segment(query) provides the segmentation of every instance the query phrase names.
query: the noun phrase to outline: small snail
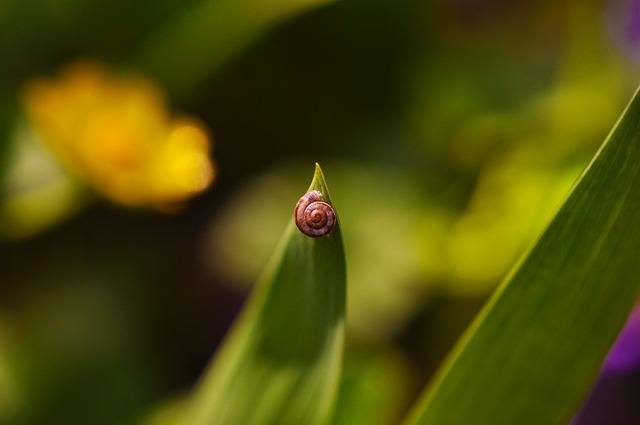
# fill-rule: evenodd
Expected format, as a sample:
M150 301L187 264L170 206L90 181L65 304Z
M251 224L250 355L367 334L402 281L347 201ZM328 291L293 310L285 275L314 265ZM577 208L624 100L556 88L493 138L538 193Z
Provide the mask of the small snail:
M296 205L294 212L295 221L298 228L305 235L316 238L328 235L334 227L336 222L336 217L334 209L328 204L322 201L322 193L318 191L313 190L302 196Z

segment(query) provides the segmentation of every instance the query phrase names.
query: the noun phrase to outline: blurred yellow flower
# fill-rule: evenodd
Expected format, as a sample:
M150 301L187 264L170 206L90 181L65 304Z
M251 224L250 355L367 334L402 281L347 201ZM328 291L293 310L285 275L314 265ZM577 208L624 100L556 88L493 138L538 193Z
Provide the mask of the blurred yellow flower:
M210 142L204 127L192 119L171 117L161 89L149 80L129 75L114 76L96 63L80 62L65 68L57 78L32 80L24 89L23 100L28 118L43 141L72 173L109 199L128 206L154 206L163 210L171 209L192 196L204 190L211 184L214 174L209 154Z

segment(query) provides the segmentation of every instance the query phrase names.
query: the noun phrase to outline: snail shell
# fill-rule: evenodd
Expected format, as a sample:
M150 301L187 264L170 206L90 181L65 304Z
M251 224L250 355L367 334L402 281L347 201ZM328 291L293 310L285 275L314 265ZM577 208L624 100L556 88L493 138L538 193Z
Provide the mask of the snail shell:
M302 196L296 205L294 212L295 221L298 228L303 234L312 237L321 237L329 234L335 226L336 220L335 210L328 204L322 201L322 193L318 191L313 190Z

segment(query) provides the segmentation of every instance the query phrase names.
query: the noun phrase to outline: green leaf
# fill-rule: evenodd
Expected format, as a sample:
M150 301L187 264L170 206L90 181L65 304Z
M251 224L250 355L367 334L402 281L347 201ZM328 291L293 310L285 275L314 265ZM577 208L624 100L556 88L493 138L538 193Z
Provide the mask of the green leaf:
M240 316L196 391L186 413L184 423L191 425L247 425L270 424L310 425L326 423L333 409L341 369L344 340L345 291L345 261L339 222L328 236L312 239L299 231L291 220L281 242ZM327 203L331 202L321 169L317 164L310 190L319 190Z
M456 347L432 386L424 395L405 424L450 424L567 424L597 373L602 361L631 310L640 289L640 186L640 99L638 91L609 136L538 240L507 278Z
M330 3L336 0L202 0L181 14L177 15L148 38L133 59L135 65L153 72L162 81L175 98L188 96L201 84L206 77L217 71L224 65L281 23L315 7Z

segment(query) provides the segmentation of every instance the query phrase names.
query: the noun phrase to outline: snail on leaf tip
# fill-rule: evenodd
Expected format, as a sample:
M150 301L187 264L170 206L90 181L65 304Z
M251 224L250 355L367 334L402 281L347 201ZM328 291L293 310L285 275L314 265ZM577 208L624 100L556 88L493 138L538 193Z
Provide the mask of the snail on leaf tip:
M324 198L321 192L316 190L312 190L301 197L294 210L295 223L299 230L307 236L316 238L328 235L334 227L336 222L336 215L334 209L327 203L321 200Z

